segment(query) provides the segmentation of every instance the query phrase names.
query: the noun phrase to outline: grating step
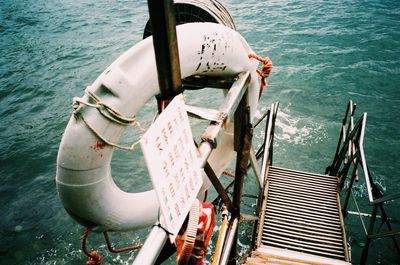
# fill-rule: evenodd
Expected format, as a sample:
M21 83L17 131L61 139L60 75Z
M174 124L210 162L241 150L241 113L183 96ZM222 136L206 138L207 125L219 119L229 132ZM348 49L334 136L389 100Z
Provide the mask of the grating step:
M293 251L311 254L337 260L346 260L345 245L341 214L339 209L337 189L337 178L332 176L310 173L275 167L269 167L267 179L268 182L265 201L264 217L261 221L262 227L262 231L258 236L262 246L266 246L282 248Z
M286 250L279 247L267 246L259 246L256 250L252 251L251 256L247 258L244 264L249 265L273 264L286 265L317 265L350 265L350 263L336 259L327 258L323 257L313 254L309 254L301 253L297 251Z

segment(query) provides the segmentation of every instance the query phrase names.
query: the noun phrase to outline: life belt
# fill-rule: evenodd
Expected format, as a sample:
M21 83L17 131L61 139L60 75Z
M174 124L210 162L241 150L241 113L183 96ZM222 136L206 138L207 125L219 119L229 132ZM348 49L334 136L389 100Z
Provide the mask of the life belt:
M81 105L78 116L72 115L62 138L58 155L56 181L59 196L67 212L80 223L99 231L122 231L135 230L151 226L157 221L159 204L154 190L136 193L123 192L114 182L111 174L111 161L114 148L100 140L98 134L110 142L117 142L126 127L112 121L99 113L98 109ZM247 43L236 31L221 25L210 23L189 23L177 27L177 34L182 78L197 74L214 76L231 77L245 71L251 71L251 80L248 97L251 108L251 115L254 115L257 106L260 81L256 71L258 62L249 59L247 55L253 52ZM132 117L154 96L159 93L155 58L151 36L134 46L123 54L104 71L87 90L87 94L82 97L82 101L91 102L88 94L95 95L102 103L125 116ZM232 132L225 131L216 149L212 153L209 162L219 177L234 157ZM211 183L205 178L203 190Z

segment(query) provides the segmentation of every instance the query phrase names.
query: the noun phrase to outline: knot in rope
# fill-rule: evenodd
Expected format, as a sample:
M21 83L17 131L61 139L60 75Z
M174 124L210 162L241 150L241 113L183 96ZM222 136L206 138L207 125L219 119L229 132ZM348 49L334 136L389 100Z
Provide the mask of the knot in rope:
M263 78L265 78L269 77L273 67L272 64L272 60L268 57L263 58L255 54L250 54L247 56L251 59L255 59L261 62L262 64L262 68L261 70L257 69L257 73Z
M97 251L93 251L89 253L89 255L88 259L86 263L86 265L101 265L102 258L98 253Z
M82 251L88 258L87 262L85 263L88 265L100 265L101 263L102 258L101 257L98 253L97 251L91 251L90 253L87 251L86 244L87 239L90 232L90 228L86 227L85 231L82 238L82 243L81 247Z
M129 117L125 116L121 113L105 103L101 101L101 100L94 92L90 91L89 87L85 89L85 93L89 98L91 100L95 102L93 103L86 101L82 98L76 97L73 98L73 104L74 114L77 115L80 111L83 105L94 108L98 109L98 110L103 116L112 121L125 126L132 124L136 124L138 123L135 117Z
M267 86L267 83L265 79L269 77L273 67L272 62L272 60L268 57L263 58L255 54L250 54L249 53L248 58L253 59L255 59L262 63L262 67L261 70L259 69L256 70L259 75L261 78L261 83L259 97L260 98L262 94L263 89Z
M131 117L124 116L124 115L103 102L101 100L95 93L89 90L89 87L86 87L85 93L93 103L87 101L82 98L76 97L73 98L73 111L75 118L81 118L86 125L102 142L106 144L120 149L129 151L133 150L139 142L138 140L129 146L127 146L112 142L108 140L97 131L92 125L88 123L80 112L83 106L87 106L92 108L96 108L104 117L111 121L124 126L132 125L136 127L143 132L146 131L140 124L139 121L137 121L135 116Z

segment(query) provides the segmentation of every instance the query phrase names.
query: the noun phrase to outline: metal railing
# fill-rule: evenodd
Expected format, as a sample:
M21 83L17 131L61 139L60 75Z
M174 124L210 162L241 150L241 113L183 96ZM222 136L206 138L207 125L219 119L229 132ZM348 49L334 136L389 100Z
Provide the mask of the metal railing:
M394 230L384 207L384 203L400 198L400 193L384 196L378 187L374 182L366 161L363 147L366 123L367 113L363 114L354 125L354 114L356 106L351 100L347 107L346 113L343 121L338 144L332 164L326 168L326 174L337 176L339 177L339 189L342 191L346 185L347 188L342 205L342 211L345 218L349 211L349 206L350 196L353 196L354 202L357 208L359 216L365 232L366 238L365 245L362 252L360 260L360 264L365 264L367 260L370 242L374 239L387 237L391 237L396 249L400 256L400 248L396 238L400 234L400 230ZM362 218L365 214L361 213L356 199L353 193L353 186L355 181L358 181L359 169L361 169L364 176L366 188L367 188L369 205L372 207L370 217L368 228L367 229ZM376 220L378 216L378 210L380 211L381 224L376 230ZM379 231L385 223L388 231L384 232Z
M201 168L204 168L206 173L217 192L227 206L231 216L223 245L222 255L220 264L234 263L236 259L236 245L238 233L238 223L240 216L240 205L244 180L244 176L247 172L247 167L243 167L249 160L252 136L252 127L250 119L250 109L247 99L247 90L250 79L250 72L244 72L238 76L231 86L227 95L218 110L220 114L218 120L212 122L206 129L202 137L198 150L201 155L200 160ZM157 1L153 0L148 0L148 4L154 42L154 48L156 59L158 77L161 94L159 98L159 113L171 98L182 91L182 85L180 72L178 50L176 38L175 19L174 9L172 0ZM211 153L216 146L216 140L223 130L227 119L234 120L234 145L237 155L233 195L231 199L208 163L208 159ZM175 251L175 247L167 242L167 231L156 225L151 230L141 250L135 259L134 264L149 264L160 263ZM160 255L163 251L166 255Z
M211 153L215 149L214 143L224 129L223 126L226 119L234 119L236 128L234 134L238 142L238 152L237 164L244 163L246 164L249 158L242 154L247 154L251 144L251 141L242 142L249 135L248 130L252 129L248 119L249 113L247 105L247 90L250 78L250 72L244 72L238 76L237 80L233 84L224 100L218 110L221 114L219 120L211 122L202 136L202 141L198 148L200 156L199 160L201 168L203 168L220 197L231 213L229 225L224 238L222 256L220 264L226 264L235 257L236 249L238 221L240 217L240 204L242 192L243 180L245 173L240 166L236 165L233 197L231 199L220 182L208 163L208 159ZM160 263L159 256L165 243L167 245L163 248L169 248L169 244L167 241L168 236L165 230L158 226L154 226L148 236L141 250L135 260L133 264L149 264Z
M264 141L259 149L256 154L257 160L262 158L261 165L261 172L258 178L260 185L260 193L258 197L256 212L259 216L258 220L255 221L253 229L252 244L254 246L260 246L260 237L256 236L262 234L263 224L259 221L264 219L265 211L261 210L265 208L266 200L260 199L265 196L264 192L265 192L264 186L269 166L272 166L273 158L273 143L274 139L275 123L279 106L279 102L275 102L266 113L260 120L260 121L265 118L266 119ZM256 122L255 124L256 126L260 123Z
M261 172L259 181L262 187L264 182L266 174L267 166L272 166L273 154L273 142L274 138L275 122L279 106L279 102L275 102L277 103L272 104L270 108L266 114L266 125L265 130L264 141L262 145L259 149L256 154L257 159L260 159L262 156L262 161ZM258 125L258 123L255 124Z

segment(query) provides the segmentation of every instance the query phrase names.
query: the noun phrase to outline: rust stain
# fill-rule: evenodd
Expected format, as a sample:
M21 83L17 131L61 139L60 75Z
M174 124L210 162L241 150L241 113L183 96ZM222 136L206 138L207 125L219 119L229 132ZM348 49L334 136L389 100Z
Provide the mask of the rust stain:
M96 150L101 150L105 148L106 144L104 142L100 141L96 141L96 143L90 147L93 149Z

